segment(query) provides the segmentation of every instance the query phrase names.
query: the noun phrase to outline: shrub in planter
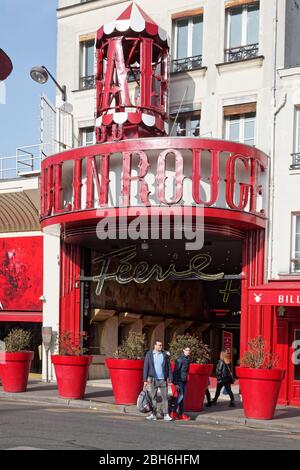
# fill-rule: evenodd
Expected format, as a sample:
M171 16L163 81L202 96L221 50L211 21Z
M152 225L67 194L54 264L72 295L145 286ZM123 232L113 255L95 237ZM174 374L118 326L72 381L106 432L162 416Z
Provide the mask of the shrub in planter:
M252 339L248 344L248 349L245 353L241 361L241 366L236 368L236 372L239 379L240 389L242 397L244 411L246 418L259 419L272 419L274 415L277 401L279 394L281 383L284 377L285 371L277 368L278 360L278 356L270 353L267 343L261 335Z
M181 355L184 348L189 347L191 351L190 358L190 365L185 396L185 411L193 411L197 412L203 410L203 405L205 393L208 386L208 380L214 366L210 362L210 347L197 337L189 334L177 336L170 344L169 351L173 362ZM175 387L172 385L173 395L175 392Z
M144 334L134 332L130 332L121 345L116 351L113 358L106 358L106 365L109 369L115 401L116 404L136 404L137 398L143 386L143 372L144 356L146 351L145 336Z
M82 331L77 339L68 331L62 331L58 336L58 355L51 355L51 360L54 366L58 387L59 396L63 398L80 399L84 396L88 374L88 370L93 358L91 355L86 355L87 349L83 347L83 340L87 335Z
M30 331L18 328L12 329L4 340L5 346L5 352L1 353L0 369L3 388L5 392L25 392L27 388L28 379L31 363L35 352L29 350L32 336Z

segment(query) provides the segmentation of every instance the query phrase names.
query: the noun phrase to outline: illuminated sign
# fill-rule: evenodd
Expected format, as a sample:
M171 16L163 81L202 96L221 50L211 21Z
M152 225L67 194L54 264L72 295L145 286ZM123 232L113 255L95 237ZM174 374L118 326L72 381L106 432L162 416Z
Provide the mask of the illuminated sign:
M161 282L167 279L181 280L193 277L200 280L215 281L223 278L224 273L212 274L207 274L202 271L209 266L211 262L211 257L207 254L197 254L190 260L188 270L180 271L176 269L175 263L171 263L168 268L164 269L157 264L151 266L145 261L141 261L134 264L132 262L136 257L136 247L133 246L117 250L106 254L102 254L93 260L93 264L100 268L98 274L89 279L97 283L95 294L100 296L101 294L105 280L113 280L121 284L126 284L133 281L139 284L143 284L151 279L155 281ZM116 257L120 259L119 265L112 273L109 270L112 260ZM83 280L87 280L85 277Z

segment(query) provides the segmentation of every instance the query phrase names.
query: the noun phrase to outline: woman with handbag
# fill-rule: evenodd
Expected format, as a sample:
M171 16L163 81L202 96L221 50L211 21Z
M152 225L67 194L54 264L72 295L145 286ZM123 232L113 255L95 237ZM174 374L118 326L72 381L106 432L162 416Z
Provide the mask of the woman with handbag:
M230 408L235 406L234 400L234 396L231 389L231 386L234 382L234 378L229 366L231 362L230 352L222 350L220 354L220 360L218 361L216 369L217 385L215 396L212 401L212 405L216 405L218 399L222 388L224 387L230 398Z

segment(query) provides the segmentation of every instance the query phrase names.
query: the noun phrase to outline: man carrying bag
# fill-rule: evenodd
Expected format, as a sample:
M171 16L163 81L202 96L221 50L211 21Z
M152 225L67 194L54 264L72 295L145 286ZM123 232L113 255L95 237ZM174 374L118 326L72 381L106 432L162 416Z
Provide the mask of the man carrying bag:
M152 402L152 414L146 418L149 420L157 420L157 398L158 390L160 390L163 404L164 421L172 421L172 419L169 415L168 410L168 383L172 383L172 371L170 365L169 355L163 350L163 345L161 341L155 340L154 349L148 351L145 357L143 375L144 383L144 387L148 385L150 386L150 391Z

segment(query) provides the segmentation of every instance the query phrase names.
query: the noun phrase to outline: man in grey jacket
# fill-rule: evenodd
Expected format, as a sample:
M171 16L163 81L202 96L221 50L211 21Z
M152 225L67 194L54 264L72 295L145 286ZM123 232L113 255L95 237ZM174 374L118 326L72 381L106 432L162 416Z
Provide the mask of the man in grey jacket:
M172 421L172 419L169 415L168 410L168 382L172 383L172 372L170 364L169 356L163 349L162 341L156 340L154 345L154 349L148 351L145 357L143 374L144 382L144 386L150 385L150 390L152 401L152 408L153 410L151 415L146 418L149 420L157 420L157 394L159 388L162 397L164 420L167 421Z

